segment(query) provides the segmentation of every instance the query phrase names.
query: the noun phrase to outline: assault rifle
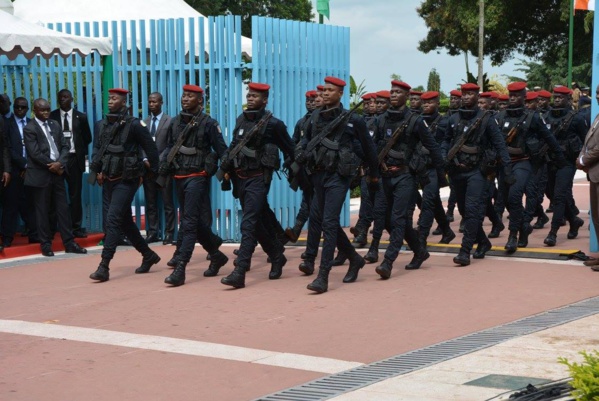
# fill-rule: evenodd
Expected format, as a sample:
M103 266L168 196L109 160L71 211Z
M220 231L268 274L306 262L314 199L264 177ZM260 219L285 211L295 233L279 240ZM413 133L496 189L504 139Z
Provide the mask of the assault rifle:
M166 158L166 162L169 167L172 165L179 150L187 138L191 129L197 126L199 122L202 115L203 110L201 107L197 114L193 115L192 119L189 121L179 136L173 147L171 149ZM156 183L161 187L165 187L167 182L168 176L161 173L156 180Z
M91 185L95 184L97 180L97 174L102 171L95 171L100 168L100 163L109 145L112 140L116 135L120 127L126 123L125 118L128 112L128 109L126 109L117 115L117 119L116 123L112 126L110 131L105 133L100 140L102 141L101 146L92 161L90 165L90 171L87 180L87 182Z
M523 116L518 120L515 126L511 128L506 137L506 144L511 144L511 143L515 137L518 132L519 127L522 125L528 116L529 115L525 112Z
M413 116L411 115L406 119L405 123L399 126L393 133L390 138L387 142L384 147L378 155L378 165L382 168L383 172L387 170L387 167L385 163L385 160L389 152L403 133L408 126Z
M447 156L447 162L451 162L467 141L470 137L473 132L480 126L483 119L487 114L489 112L485 112L482 116L475 121L468 129L456 142L449 150ZM458 164L457 159L454 163Z
M272 112L268 111L265 114L243 138L243 139L239 141L235 147L230 150L227 156L227 162L232 161L241 151L253 137L256 133L261 131L264 126L266 125L272 116ZM226 172L222 170L222 166L215 175L218 180L222 181Z

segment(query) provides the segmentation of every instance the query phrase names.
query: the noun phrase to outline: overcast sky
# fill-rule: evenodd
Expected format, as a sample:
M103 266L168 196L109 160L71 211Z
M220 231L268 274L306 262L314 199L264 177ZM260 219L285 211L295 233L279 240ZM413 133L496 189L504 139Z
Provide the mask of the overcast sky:
M418 42L426 37L427 29L423 19L418 16L416 9L422 0L330 0L330 22L325 17L325 23L349 27L351 47L350 62L351 74L358 84L364 79L367 91L376 91L390 88L390 75L397 72L405 82L413 86L423 85L426 89L429 72L434 67L440 75L442 90L447 93L466 78L464 56L449 56L443 48L440 54L433 52L425 54L417 50ZM487 58L483 66L489 77L493 74L523 76L521 72L514 71L519 60L515 59L499 67L493 67ZM469 62L470 69L476 77L477 73L476 58L470 57ZM313 0L314 11L316 15L316 0Z

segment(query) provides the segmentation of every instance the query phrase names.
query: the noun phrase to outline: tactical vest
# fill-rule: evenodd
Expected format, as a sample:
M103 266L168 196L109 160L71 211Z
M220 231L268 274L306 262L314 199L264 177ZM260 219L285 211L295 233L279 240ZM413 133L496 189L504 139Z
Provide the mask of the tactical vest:
M414 138L414 127L419 115L410 110L406 110L402 112L389 111L389 110L379 117L377 124L377 136L376 141L377 151L378 155L383 149L391 138L396 130L404 124L406 127L401 135L389 151L384 162L388 167L395 166L399 167L408 166L416 147L419 137ZM404 113L403 117L399 117L398 113Z
M551 130L564 153L564 156L569 160L575 160L578 156L582 148L583 144L581 140L576 133L571 130L573 121L577 112L574 110L563 111L558 109L552 109L547 115L545 120L547 127ZM556 159L553 154L550 159Z
M203 138L205 138L206 126L210 118L203 113L199 125L191 129L175 157L175 175L187 175L204 171L209 175L213 175L216 171L217 163L217 154L211 151L211 144ZM180 114L175 118L172 131L173 141L177 141L180 136L187 125Z
M513 111L508 109L501 112L497 115L497 121L504 137L506 140L507 151L512 159L516 159L530 156L530 152L527 146L527 142L529 142L529 132L534 112L525 110L524 109ZM516 129L516 133L512 132L512 129ZM511 141L507 144L507 140Z
M434 167L430 155L430 151L421 143L423 142L418 142L417 149L423 160L427 169ZM442 118L441 114L437 114L436 118L429 122L425 121L432 136L436 139L437 129L438 125Z
M488 122L492 115L488 111L483 114L470 119L462 118L462 114L453 128L454 134L451 146L453 146L460 136L471 128L479 118L482 119L479 125L474 132L469 133L467 140L458 152L456 156L459 164L461 165L463 170L468 170L480 167L484 155L487 150L493 153L493 149L487 149L483 148L483 133L485 132ZM488 155L487 159L492 160L494 155Z
M139 154L139 146L136 144L130 144L125 147L131 126L135 119L130 116L126 116L124 125L118 128L112 139L105 136L111 132L111 123L104 119L99 134L102 141L109 140L110 142L101 160L103 174L109 177L121 177L128 180L132 179L136 179L143 175L143 163L140 159Z
M336 172L344 177L352 178L356 175L361 162L360 158L355 153L353 147L353 140L355 136L353 130L353 126L351 118L347 125L340 126L321 141L308 156L307 165L307 170L309 174L318 171ZM311 122L312 136L315 136L331 122L334 118L324 120L321 115L322 109L316 109L312 115Z
M280 169L280 158L278 146L273 143L266 141L266 136L273 131L273 123L272 119L262 127L261 131L254 134L250 140L233 159L233 163L236 168L246 172L250 172L261 169L276 170ZM233 135L238 140L242 140L244 135L250 132L260 119L249 121L242 113L237 120Z

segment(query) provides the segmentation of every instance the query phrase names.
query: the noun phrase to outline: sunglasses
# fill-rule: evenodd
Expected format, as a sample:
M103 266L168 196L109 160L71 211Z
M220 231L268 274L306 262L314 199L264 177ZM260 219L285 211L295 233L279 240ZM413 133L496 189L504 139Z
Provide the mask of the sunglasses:
M28 106L15 105L14 108L16 110L18 110L21 109L19 110L26 109L24 110L28 109Z

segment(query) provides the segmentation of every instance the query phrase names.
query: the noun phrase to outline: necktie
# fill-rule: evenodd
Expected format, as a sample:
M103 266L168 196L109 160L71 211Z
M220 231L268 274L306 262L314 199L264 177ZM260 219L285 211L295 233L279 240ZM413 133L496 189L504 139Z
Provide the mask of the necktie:
M152 120L152 123L150 132L153 138L155 136L156 132L156 126L157 118L154 116Z
M26 125L26 121L25 119L21 119L20 122L21 128L20 132L21 130L22 147L22 151L23 157L26 157L26 150L24 145L23 132L24 128Z
M64 118L63 127L63 131L70 131L70 128L68 118L68 113L65 113Z
M43 123L45 133L50 146L51 152L50 156L53 161L56 161L58 157L58 150L53 138L50 132L50 130L47 122Z

